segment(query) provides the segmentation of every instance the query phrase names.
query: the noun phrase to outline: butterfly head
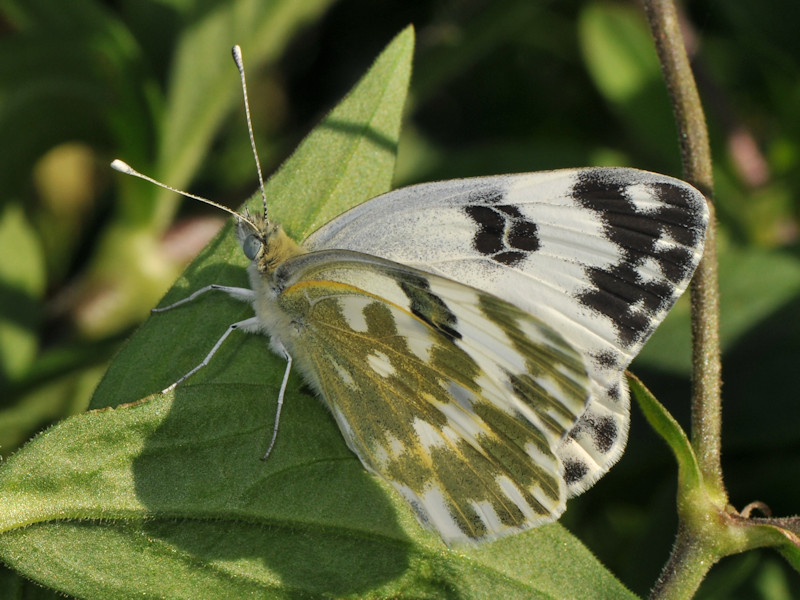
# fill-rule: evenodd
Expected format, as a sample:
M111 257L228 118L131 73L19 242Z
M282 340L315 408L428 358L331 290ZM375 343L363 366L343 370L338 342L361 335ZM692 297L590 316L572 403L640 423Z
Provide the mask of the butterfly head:
M289 237L280 226L270 221L267 216L267 202L264 182L251 121L246 81L242 57L241 48L237 45L232 48L232 55L240 75L248 132L254 156L263 206L263 213L259 216L253 218L245 208L245 215L239 215L237 230L239 242L245 255L252 263L261 275L270 275L276 267L292 256L302 253L301 247Z
M237 230L238 240L244 254L261 274L269 275L282 263L290 257L303 253L302 248L286 234L281 226L268 220L265 213L259 216L251 216L247 210L244 215L239 215Z

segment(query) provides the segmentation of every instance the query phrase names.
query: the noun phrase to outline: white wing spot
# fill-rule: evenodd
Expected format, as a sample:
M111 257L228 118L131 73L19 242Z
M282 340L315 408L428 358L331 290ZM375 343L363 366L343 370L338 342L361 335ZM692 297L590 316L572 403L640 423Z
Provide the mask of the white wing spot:
M664 276L660 263L655 257L649 257L640 264L637 270L639 282L643 285L654 283L652 282L658 283Z
M530 491L531 495L553 516L549 520L557 519L563 512L565 508L565 500L556 500L543 492L540 486L536 485ZM558 479L559 487L562 488L562 493L559 494L560 499L564 497L563 488L564 479Z
M400 456L404 453L406 449L402 442L398 438L394 436L389 434L387 435L388 449L390 455L394 458L396 458Z
M654 241L653 251L657 254L662 254L678 247L686 248L686 246L675 239L666 229L662 229L658 238Z
M449 426L445 425L442 429L442 436L454 445L459 443L464 440L464 436Z
M390 361L388 356L380 352L377 352L366 357L369 367L382 377L388 377L395 374L395 370Z
M343 316L349 326L353 331L360 332L367 332L368 326L364 313L365 308L375 300L369 298L349 297L347 301L342 303L342 310Z
M406 449L402 442L396 437L390 433L386 433L383 442L375 446L374 450L374 459L378 466L378 470L387 468L389 462L397 459L404 453Z
M625 191L626 195L636 208L636 211L645 214L656 213L663 204L645 184L636 184L625 187Z
M442 432L426 421L416 418L413 423L413 427L418 437L421 444L429 451L436 447L442 447L446 444L442 438Z
M492 532L498 532L509 529L508 526L504 525L501 520L494 507L488 501L479 501L481 502L472 501L470 503L488 530Z
M331 361L334 368L339 379L343 382L345 386L351 389L356 389L356 385L354 380L348 371L335 361Z
M536 444L529 442L524 447L526 454L531 458L533 462L551 472L556 473L559 471L560 467L558 463L558 459L552 454L545 454Z
M536 520L539 516L532 509L515 483L506 475L496 476L495 481L505 496L516 506L520 509L527 519L532 520Z
M420 502L428 516L444 540L449 542L456 541L467 541L469 538L459 527L449 510L442 490L436 487L432 487L420 497Z
M428 363L430 359L430 354L434 341L425 325L415 319L409 319L405 321L403 333L410 351L423 362Z
M455 441L459 439L463 439L469 441L473 446L480 447L479 436L487 434L485 426L481 420L473 413L464 410L464 408L455 404L436 403L436 407L447 419L454 426L447 428L455 437L449 438Z

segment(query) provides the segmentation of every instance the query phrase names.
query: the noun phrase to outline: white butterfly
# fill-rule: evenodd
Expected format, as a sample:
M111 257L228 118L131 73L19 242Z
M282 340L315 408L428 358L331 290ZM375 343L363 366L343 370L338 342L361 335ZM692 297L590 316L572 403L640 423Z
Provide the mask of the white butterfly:
M230 326L205 360L172 387L204 366L227 336L235 329L268 334L274 351L288 359L279 399L279 411L290 369L294 364L330 408L347 443L367 469L388 481L408 500L423 523L436 530L447 543L486 541L557 519L564 510L567 497L582 492L607 471L624 450L630 405L623 372L687 285L702 253L708 213L703 195L686 183L669 177L631 169L591 168L435 182L400 189L370 200L332 220L298 245L267 217L266 202L263 216L238 215L238 237L248 259L251 289L208 286L168 309L188 301L213 288L253 305L255 316ZM149 180L118 160L113 167ZM244 85L242 59L234 49Z

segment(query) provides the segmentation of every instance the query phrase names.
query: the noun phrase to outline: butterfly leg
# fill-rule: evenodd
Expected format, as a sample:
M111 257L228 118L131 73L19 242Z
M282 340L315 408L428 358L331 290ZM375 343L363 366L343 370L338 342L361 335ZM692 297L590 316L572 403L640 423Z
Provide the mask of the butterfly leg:
M237 300L245 302L252 303L255 297L255 293L250 289L212 284L199 289L185 298L165 307L154 308L150 311L154 313L170 310L179 306L190 302L194 300L198 297L210 291L222 291Z
M278 427L286 389L292 364L292 357L281 343L276 340L276 342L286 361L286 367L279 393L276 415L271 440L267 450L261 460L266 460L272 451L277 437Z
M258 328L259 324L257 317L253 317L231 324L223 335L219 339L201 363L195 367L175 382L163 390L162 394L172 390L178 385L187 379L209 363L211 359L228 336L235 330L240 329L248 330L252 331Z

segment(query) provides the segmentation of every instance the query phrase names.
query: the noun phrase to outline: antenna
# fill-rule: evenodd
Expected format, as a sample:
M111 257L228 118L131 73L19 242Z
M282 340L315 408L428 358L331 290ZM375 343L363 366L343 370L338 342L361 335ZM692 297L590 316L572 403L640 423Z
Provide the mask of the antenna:
M213 206L226 212L249 224L255 231L259 231L259 227L250 219L225 206L208 199L186 192L162 183L137 171L122 160L116 159L109 165L114 169L125 174L134 176L154 184L160 187Z
M255 142L251 118L244 67L241 49L239 45L234 45L232 49L232 55L240 75L248 131L258 174L259 184L264 210L263 216L266 223L267 221L267 203L262 171Z

